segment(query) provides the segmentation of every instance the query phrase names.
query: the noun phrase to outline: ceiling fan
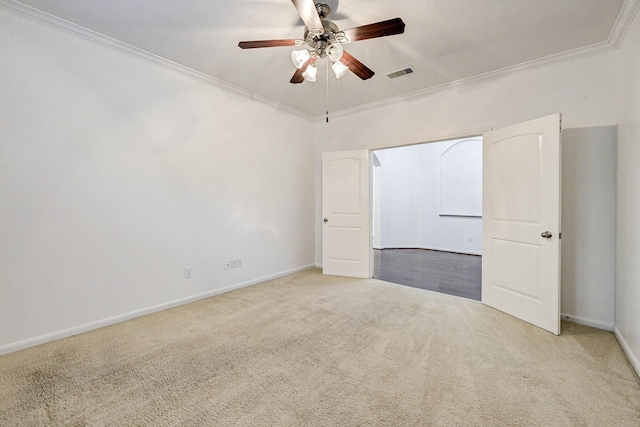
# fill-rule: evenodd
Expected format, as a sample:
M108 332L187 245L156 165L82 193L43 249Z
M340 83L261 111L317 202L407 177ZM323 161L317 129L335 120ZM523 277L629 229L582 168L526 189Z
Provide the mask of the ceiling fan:
M375 73L357 59L344 50L342 45L352 42L404 33L405 24L400 18L396 18L371 24L356 27L341 31L336 24L326 19L332 9L325 3L314 3L314 0L291 0L305 25L304 39L288 39L249 41L243 41L239 43L239 48L246 49L272 47L295 46L304 47L300 50L294 50L291 55L293 63L297 68L290 82L296 84L301 83L305 80L312 81L316 80L317 67L316 63L319 58L328 58L333 62L332 67L338 79L349 70L364 80L371 78Z

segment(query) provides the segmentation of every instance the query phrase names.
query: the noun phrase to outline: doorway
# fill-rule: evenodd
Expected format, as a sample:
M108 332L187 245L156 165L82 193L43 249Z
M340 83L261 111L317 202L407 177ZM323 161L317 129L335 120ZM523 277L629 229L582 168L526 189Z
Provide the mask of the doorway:
M482 228L482 303L556 334L560 334L560 306L561 284L560 280L561 212L561 113L554 114L483 133L482 154L482 214L480 221ZM372 225L372 173L371 151L322 152L322 242L323 274L370 278L373 272ZM440 195L441 217L476 217L452 209L471 206L466 199L447 193ZM455 176L451 171L467 169L446 167L440 170L440 189L448 188L445 179ZM382 224L380 236L384 245L384 220L377 220ZM380 191L380 204L384 208L385 192ZM416 182L410 182L405 187L417 187ZM444 207L452 208L450 214Z
M482 136L472 137L375 150L373 156L372 186L373 276L378 279L478 300L481 300L482 210Z

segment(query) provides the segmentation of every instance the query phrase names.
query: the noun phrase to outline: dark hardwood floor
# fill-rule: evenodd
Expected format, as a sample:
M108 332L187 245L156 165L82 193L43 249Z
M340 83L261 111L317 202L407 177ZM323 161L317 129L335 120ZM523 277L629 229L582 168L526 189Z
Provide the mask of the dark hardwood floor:
M461 254L419 249L386 249L382 250L374 250L374 278L394 283L430 290L477 300L481 300L481 256Z

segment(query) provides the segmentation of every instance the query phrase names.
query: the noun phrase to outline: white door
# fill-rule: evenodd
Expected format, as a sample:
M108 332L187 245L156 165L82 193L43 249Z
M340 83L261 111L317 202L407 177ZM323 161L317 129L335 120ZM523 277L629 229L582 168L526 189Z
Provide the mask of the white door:
M484 134L482 298L483 303L547 330L557 335L560 331L560 172L561 116L557 114Z
M323 251L323 274L370 278L370 219L369 154L367 150L323 153L322 175Z

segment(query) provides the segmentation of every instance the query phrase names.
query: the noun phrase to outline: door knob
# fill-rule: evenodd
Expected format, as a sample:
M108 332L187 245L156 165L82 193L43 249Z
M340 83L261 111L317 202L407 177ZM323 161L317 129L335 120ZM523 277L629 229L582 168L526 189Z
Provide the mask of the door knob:
M541 233L541 237L548 239L550 239L552 237L552 233L549 231L545 231Z
M328 220L329 219L325 218L324 217L323 222L327 223L325 222L328 222Z

